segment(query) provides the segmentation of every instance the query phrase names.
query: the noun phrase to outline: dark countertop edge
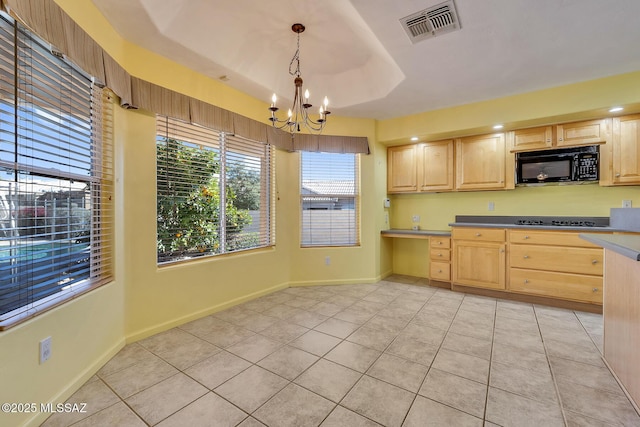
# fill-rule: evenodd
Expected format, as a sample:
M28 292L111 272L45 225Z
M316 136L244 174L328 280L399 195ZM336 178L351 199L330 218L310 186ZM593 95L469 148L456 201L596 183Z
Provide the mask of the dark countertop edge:
M585 240L607 249L611 250L634 260L635 261L640 261L640 234L635 235L629 234L605 235L585 233L580 233L579 237Z
M607 233L614 232L622 232L629 231L624 229L611 227L582 227L560 226L546 226L544 225L540 226L528 225L506 224L482 223L457 222L447 224L452 227L464 227L487 228L498 228L521 229L567 231L578 231L603 232Z
M381 230L381 235L390 234L403 234L421 236L445 236L449 237L452 233L450 231L436 230L423 230L401 229L389 229L387 230Z

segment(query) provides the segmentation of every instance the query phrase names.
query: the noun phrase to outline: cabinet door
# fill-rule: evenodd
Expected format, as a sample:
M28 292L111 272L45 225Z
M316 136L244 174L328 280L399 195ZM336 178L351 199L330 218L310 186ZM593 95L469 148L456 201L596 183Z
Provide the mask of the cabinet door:
M505 146L504 133L463 138L456 141L456 189L463 190L505 189Z
M454 182L454 157L453 140L438 142L426 143L418 145L419 154L418 173L418 182L420 191L449 191L453 190Z
M387 151L388 160L387 179L388 193L403 192L413 192L417 191L417 164L416 153L417 155L416 145L406 145L408 146L389 147Z
M508 135L511 142L511 151L515 152L544 149L552 147L553 143L552 126L547 126L545 127L541 127L515 130Z
M453 282L456 284L494 289L505 289L506 270L505 269L505 243L499 243L464 241L454 241L454 257Z
M631 185L640 184L640 114L615 118L612 144L613 156L613 183L621 185Z
M569 123L557 125L557 140L556 145L559 147L606 143L609 132L608 119L599 119L589 121Z

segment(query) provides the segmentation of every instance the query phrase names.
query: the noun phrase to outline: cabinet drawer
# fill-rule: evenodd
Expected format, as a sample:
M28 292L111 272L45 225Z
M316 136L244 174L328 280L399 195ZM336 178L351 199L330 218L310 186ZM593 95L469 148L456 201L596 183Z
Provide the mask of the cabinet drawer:
M451 281L450 268L450 263L438 262L433 261L435 262L431 262L430 269L430 279L446 281Z
M446 249L432 248L430 250L430 259L437 262L440 261L444 261L448 262L451 258L451 254L450 250Z
M577 274L571 274L512 268L510 270L510 277L508 289L515 292L566 299L602 304L602 289L603 281L602 277Z
M520 245L512 244L510 247L510 267L522 268L570 273L577 273L602 276L603 272L603 249L598 249L550 246Z
M438 248L449 249L451 246L451 239L448 237L431 237L430 240L430 247L433 248Z
M509 230L509 243L541 245L564 246L598 248L598 246L584 240L579 237L579 232L561 232L551 231L529 230ZM587 231L591 234L591 229Z
M462 240L488 241L501 242L505 241L505 229L483 228L468 228L453 228L452 235L453 239Z

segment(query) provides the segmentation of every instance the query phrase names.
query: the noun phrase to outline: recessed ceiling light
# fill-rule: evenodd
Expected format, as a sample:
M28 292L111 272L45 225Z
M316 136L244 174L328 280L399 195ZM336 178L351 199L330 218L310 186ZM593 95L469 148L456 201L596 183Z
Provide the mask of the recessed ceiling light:
M618 112L623 110L625 108L621 107L614 107L610 109L609 112Z
M411 141L417 141L420 139L416 136L412 137L411 136Z
M493 129L498 130L498 129L502 129L504 126L501 124L497 124L493 126Z

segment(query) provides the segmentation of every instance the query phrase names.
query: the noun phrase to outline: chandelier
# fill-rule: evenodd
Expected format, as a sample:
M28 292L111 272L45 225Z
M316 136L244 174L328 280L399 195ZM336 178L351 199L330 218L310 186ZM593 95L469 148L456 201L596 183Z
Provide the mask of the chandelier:
M274 127L288 130L292 135L304 128L312 132L321 132L326 124L327 116L331 113L327 110L328 104L328 99L325 95L322 106L320 106L317 119L313 120L308 111L313 106L309 102L309 91L305 89L303 97L303 81L301 77L300 64L300 33L305 32L305 25L298 23L292 25L292 31L297 34L297 47L289 66L289 74L295 76L294 81L295 89L292 106L288 111L287 117L283 119L276 118L276 112L280 109L276 106L277 98L275 93L273 94L270 107L271 115L269 119Z

